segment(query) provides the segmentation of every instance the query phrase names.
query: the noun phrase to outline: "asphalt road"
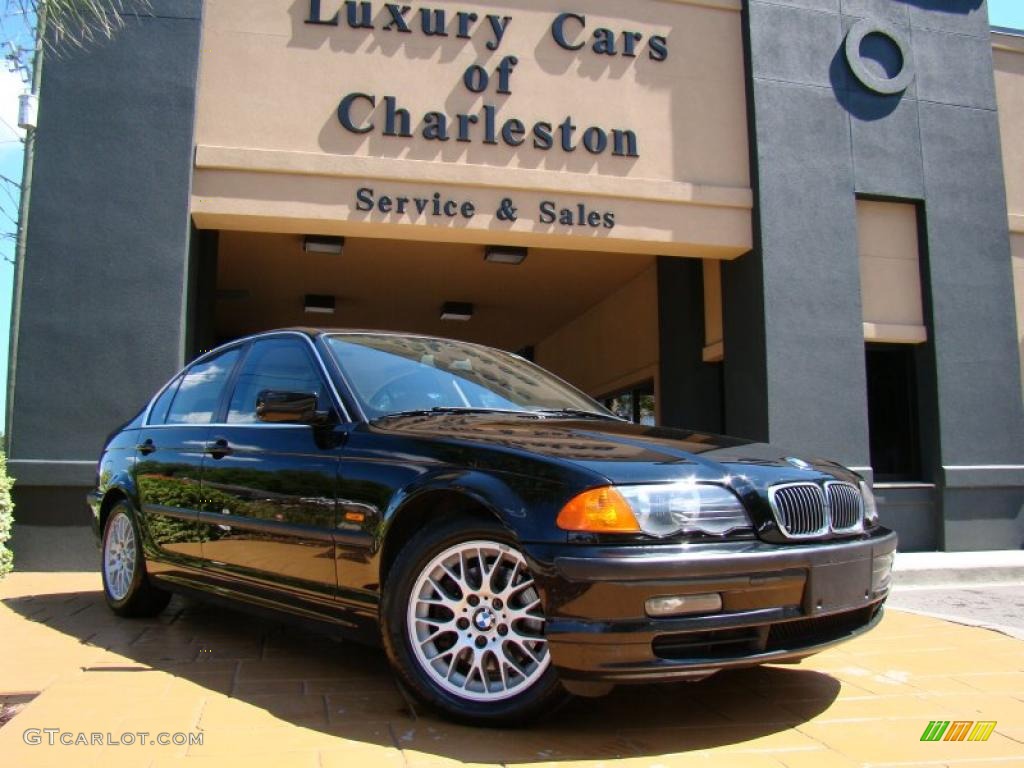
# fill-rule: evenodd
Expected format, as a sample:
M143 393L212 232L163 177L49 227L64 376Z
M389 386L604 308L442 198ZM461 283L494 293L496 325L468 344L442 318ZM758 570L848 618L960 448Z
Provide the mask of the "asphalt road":
M888 600L887 605L895 609L903 609L969 624L987 626L1024 640L1024 584L1014 583L993 585L906 587L896 587Z

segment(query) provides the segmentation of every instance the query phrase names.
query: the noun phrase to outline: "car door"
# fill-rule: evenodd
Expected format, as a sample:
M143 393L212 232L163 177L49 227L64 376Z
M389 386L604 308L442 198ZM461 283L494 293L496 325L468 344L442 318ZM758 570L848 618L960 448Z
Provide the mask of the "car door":
M135 478L154 572L166 573L181 565L196 567L201 566L201 546L202 530L198 523L198 512L208 504L201 487L202 467L212 420L220 408L232 370L240 357L241 349L236 347L197 362L165 388L150 408L146 425L141 431L136 453Z
M312 598L332 599L337 587L333 533L336 522L335 502L339 444L338 420L324 379L309 342L296 334L258 339L252 343L239 369L222 420L209 434L203 478L204 494L216 503L198 516L203 529L203 557L207 568L214 574L235 583L235 588L283 589ZM268 423L257 416L257 398L266 391L315 394L317 409L330 412L324 424L294 423Z

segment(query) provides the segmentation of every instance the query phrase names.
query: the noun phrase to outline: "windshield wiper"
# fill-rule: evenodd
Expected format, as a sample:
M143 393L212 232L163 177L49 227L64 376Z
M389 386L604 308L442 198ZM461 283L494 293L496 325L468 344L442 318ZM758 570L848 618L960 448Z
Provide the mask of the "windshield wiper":
M620 417L582 409L563 408L561 409L540 409L533 411L533 413L542 414L546 418L563 416L581 418L590 418L621 421Z
M421 416L437 414L499 414L532 417L538 419L565 417L574 418L584 418L619 421L625 421L617 416L581 409L566 408L560 409L544 409L522 410L466 406L438 406L427 409L415 409L385 413L373 420L396 417Z
M507 414L521 416L531 416L535 418L542 418L537 412L524 410L463 406L438 406L428 409L416 409L387 413L377 418L413 416L437 414Z

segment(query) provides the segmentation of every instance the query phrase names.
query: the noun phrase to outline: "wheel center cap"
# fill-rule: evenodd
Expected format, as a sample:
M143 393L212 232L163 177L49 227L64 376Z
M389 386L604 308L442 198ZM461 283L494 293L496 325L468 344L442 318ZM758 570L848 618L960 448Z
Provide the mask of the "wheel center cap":
M479 609L474 615L473 620L475 627L481 631L488 631L494 628L496 621L494 613L488 608L484 607Z

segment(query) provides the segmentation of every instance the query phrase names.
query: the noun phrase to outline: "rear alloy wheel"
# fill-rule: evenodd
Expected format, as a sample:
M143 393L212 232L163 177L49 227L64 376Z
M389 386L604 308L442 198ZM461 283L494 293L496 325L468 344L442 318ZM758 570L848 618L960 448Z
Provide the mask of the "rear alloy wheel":
M506 531L495 524L462 520L424 538L414 539L398 557L385 596L385 632L389 653L411 688L425 701L460 720L476 722L513 722L536 716L566 697L557 680L545 634L545 619L539 594L523 554L510 543Z
M102 573L105 598L109 606L116 614L127 617L150 617L159 614L166 606L170 599L170 594L153 586L147 578L139 533L130 505L125 501L121 501L112 509L106 522L102 545Z

